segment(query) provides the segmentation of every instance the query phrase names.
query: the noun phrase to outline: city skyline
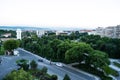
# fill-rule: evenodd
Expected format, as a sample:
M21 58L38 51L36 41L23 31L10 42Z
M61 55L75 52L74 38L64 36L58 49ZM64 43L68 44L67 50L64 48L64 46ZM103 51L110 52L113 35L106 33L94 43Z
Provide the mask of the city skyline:
M32 26L41 27L41 26L45 27L61 28L61 27L72 28L76 27L77 28L93 28L102 27L115 26L120 24L119 20L120 16L119 17L120 11L119 12L120 4L119 6L120 1L118 0L79 0L18 0L1 0L0 3L0 12L1 10L0 17L0 25L3 26Z

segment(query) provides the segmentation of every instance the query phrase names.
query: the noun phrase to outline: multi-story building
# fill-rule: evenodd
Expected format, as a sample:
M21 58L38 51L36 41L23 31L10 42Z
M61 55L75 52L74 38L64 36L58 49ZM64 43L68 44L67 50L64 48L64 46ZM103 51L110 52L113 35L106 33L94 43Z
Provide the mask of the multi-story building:
M100 27L99 26L96 30L96 35L100 35L101 37L105 37L116 38L120 38L120 25L116 25L118 26L112 26L104 28Z
M99 36L104 37L104 35L105 31L103 27L98 27L96 30L95 34L97 35L101 35Z
M11 33L7 33L0 36L6 37L6 38L11 36Z
M38 37L40 37L44 35L45 35L45 31L43 30L37 30L36 33Z
M104 30L104 36L112 38L114 38L114 28L116 27L111 27L113 26L109 27L106 27Z
M21 40L21 31L22 33L21 29L17 29L16 33L18 34L16 36L18 37L16 38Z
M115 31L114 36L115 34L115 38L120 38L120 25L117 25L115 28L114 33Z
M68 32L62 31L56 31L56 35L68 35Z

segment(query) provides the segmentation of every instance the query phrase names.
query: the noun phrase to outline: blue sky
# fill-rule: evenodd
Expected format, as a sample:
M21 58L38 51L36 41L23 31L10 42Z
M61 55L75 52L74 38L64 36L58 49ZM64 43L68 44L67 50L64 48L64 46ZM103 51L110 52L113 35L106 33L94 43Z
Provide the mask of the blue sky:
M90 28L95 28L99 26L105 27L110 26L115 26L120 24L120 0L0 0L0 25L20 26L45 26L50 27L64 27L62 26L69 28L73 27Z

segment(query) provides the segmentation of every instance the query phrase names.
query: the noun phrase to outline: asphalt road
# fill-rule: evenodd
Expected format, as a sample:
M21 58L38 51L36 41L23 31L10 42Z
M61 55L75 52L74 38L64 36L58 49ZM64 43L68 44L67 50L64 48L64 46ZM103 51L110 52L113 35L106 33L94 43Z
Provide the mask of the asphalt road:
M3 60L2 59L2 64L0 64L0 80L2 80L3 77L6 77L4 76L13 70L18 68L18 66L16 64L16 60L23 59L23 58L32 61L30 60L35 60L38 64L38 68L40 68L44 67L44 66L48 68L48 73L52 75L53 74L57 75L58 76L58 80L63 80L64 75L67 74L70 76L71 80L95 80L97 79L93 76L84 74L83 72L79 71L77 71L71 68L66 66L62 67L59 67L55 65L54 64L50 65L50 61L41 57L38 57L38 56L26 51L19 48L18 50L20 55L18 56L1 56ZM43 62L38 62L38 58L39 59L42 58L43 60Z

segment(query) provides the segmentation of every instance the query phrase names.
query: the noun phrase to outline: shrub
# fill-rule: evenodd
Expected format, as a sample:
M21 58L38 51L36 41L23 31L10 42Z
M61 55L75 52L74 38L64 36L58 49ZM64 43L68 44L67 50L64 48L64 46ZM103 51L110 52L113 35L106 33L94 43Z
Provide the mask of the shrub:
M33 76L28 73L22 69L18 70L19 71L15 70L10 73L11 74L6 75L6 77L2 80L34 80Z
M30 64L31 68L32 69L36 69L37 68L37 64L33 59Z
M16 62L19 67L20 65L20 69L23 68L26 72L29 68L28 60L24 59L19 59L21 60L17 60Z
M51 78L51 80L57 80L59 78L55 75L52 75Z
M41 70L42 73L45 74L47 73L47 68L45 67L44 66Z
M66 73L63 80L72 80L70 78Z

